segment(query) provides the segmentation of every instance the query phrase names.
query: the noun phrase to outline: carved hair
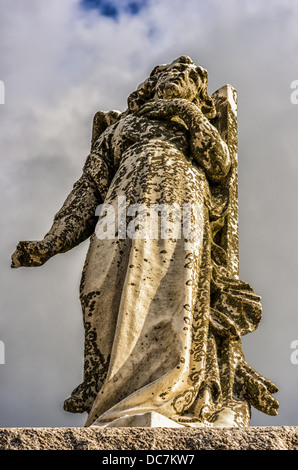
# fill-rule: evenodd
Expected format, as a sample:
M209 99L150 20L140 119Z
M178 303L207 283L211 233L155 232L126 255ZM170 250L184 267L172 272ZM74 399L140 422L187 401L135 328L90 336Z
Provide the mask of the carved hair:
M208 78L207 70L199 66L195 66L194 62L187 56L181 56L181 57L173 61L172 64L176 63L189 64L197 72L198 78L198 82L201 86L198 89L198 93L193 101L202 111L208 119L212 119L216 116L216 111L214 103L212 99L207 92ZM159 77L168 66L169 65L157 65L152 71L148 79L141 83L137 89L137 90L130 94L128 98L128 113L133 113L139 109L146 102L154 97L156 83Z

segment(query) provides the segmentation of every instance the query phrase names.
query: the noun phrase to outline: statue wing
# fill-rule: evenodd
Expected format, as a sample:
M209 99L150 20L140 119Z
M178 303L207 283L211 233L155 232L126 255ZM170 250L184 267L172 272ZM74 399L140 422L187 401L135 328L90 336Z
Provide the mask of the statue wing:
M121 115L121 111L113 110L108 112L104 111L98 111L95 115L93 119L92 135L91 142L91 151L93 148L95 143L103 132L111 125L118 121Z

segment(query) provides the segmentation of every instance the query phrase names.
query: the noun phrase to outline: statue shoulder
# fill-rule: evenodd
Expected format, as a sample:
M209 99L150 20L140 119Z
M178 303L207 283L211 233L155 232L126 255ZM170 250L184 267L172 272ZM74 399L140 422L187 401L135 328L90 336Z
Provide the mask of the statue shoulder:
M99 137L108 127L112 125L119 120L120 116L121 116L121 112L116 110L111 110L113 111L99 111L95 114L93 119L92 136L92 143L96 141Z

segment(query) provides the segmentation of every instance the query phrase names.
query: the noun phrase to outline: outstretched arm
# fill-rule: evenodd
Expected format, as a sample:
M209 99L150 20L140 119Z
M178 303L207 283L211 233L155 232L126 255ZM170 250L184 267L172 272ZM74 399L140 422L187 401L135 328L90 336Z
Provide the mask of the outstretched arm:
M41 241L20 241L12 257L12 262L11 267L16 268L22 266L30 267L33 266L39 266L43 264L54 255L65 252L76 246L90 236L94 230L96 222L95 212L97 205L103 201L104 193L107 188L109 180L109 173L108 168L104 160L97 155L91 154L87 159L81 178L74 184L73 188L59 212L55 215L53 225Z
M103 201L113 174L113 160L110 154L110 141L112 133L104 130L118 119L120 112L113 111L108 113L102 112L96 113L93 123L93 128L91 152L86 161L81 178L75 183L72 190L59 212L55 215L52 227L41 241L20 241L12 257L11 267L16 268L22 266L30 267L43 265L49 259L56 254L66 252L86 239L93 233L97 219L95 212L97 206Z
M100 111L94 115L92 137L91 152L86 161L81 178L75 183L72 190L59 212L55 215L53 224L51 228L41 241L20 241L12 257L11 267L16 268L22 266L30 267L43 265L49 259L56 254L66 252L86 239L93 233L97 219L95 212L97 206L103 201L113 174L113 160L109 151L112 132L106 131L107 128L117 121L120 115L118 111L104 112Z

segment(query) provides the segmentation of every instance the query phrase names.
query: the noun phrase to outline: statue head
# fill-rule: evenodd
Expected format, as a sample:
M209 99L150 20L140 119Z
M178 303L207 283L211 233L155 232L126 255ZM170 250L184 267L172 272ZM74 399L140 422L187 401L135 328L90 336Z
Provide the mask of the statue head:
M215 107L212 99L207 92L208 78L207 70L199 66L196 66L192 60L187 56L181 56L170 64L157 65L152 71L150 75L128 98L128 106L130 114L136 111L147 101L156 98L166 99L181 98L186 98L193 102L200 108L207 118L211 119L215 117L216 113Z

